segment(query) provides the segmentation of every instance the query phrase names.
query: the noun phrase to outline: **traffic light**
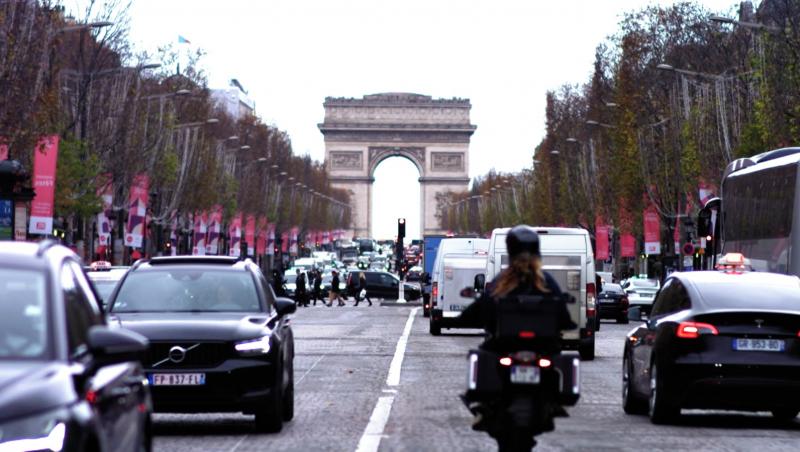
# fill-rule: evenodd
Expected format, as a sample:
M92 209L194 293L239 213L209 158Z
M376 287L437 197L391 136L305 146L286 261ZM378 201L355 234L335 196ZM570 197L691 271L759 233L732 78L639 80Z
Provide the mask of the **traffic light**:
M398 241L403 241L401 240L405 237L406 227L405 229L406 223L405 218L399 218L398 221Z

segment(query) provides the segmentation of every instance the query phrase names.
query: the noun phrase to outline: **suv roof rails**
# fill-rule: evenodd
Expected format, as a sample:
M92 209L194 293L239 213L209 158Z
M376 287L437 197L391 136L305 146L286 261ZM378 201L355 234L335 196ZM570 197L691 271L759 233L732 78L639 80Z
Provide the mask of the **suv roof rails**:
M156 265L187 264L223 264L233 265L241 261L239 258L231 256L193 256L187 255L185 256L166 256L154 257L147 261L151 266Z
M40 257L48 250L53 247L58 245L58 241L51 239L45 239L39 243L36 253L36 257Z

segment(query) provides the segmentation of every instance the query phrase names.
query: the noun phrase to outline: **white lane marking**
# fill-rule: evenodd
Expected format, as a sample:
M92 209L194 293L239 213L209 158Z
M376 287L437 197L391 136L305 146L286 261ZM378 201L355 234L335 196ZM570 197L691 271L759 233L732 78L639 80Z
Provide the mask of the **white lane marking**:
M397 394L398 391L393 389L383 389L382 392L385 393L393 394Z
M371 415L370 419L360 440L357 447L356 452L374 452L378 451L379 445L382 438L384 429L388 421L394 398L393 396L384 396L379 398Z
M400 382L400 377L402 365L407 344L414 320L415 317L420 307L416 307L411 310L403 332L397 344L394 356L391 362L389 371L386 382L387 386L398 386Z
M229 452L232 452L236 450L244 441L244 440L250 435L246 434L230 449L229 448Z

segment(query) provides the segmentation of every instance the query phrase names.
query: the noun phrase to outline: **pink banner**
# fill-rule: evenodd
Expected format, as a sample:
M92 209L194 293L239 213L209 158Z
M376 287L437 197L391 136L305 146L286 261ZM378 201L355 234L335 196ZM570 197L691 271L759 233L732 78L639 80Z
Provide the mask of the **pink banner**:
M657 211L654 206L651 206L643 212L645 249L645 254L650 255L661 254L660 241L660 219Z
M636 257L636 242L634 236L630 234L622 234L620 238L620 253L621 257Z
M595 224L596 232L596 254L595 258L599 260L605 260L609 258L609 227L605 225L601 218L598 217Z
M269 224L268 229L267 241L266 248L266 255L275 255L275 224Z
M229 239L229 255L231 256L240 257L241 253L242 225L242 215L239 211L231 220L228 231Z
M136 248L142 248L146 225L146 213L148 199L149 185L149 179L147 174L142 173L135 176L130 190L128 220L126 228L125 241L125 246Z
M206 245L206 255L217 255L219 250L219 241L222 230L222 223L223 209L221 205L214 205L209 215L208 234L208 239Z
M290 231L290 244L289 251L290 255L294 256L298 256L298 241L299 227L292 227Z
M207 225L208 216L206 212L197 212L194 216L194 243L192 251L192 255L205 255L206 251Z
M8 158L8 145L6 144L0 144L0 160L7 160Z
M286 253L288 252L289 248L289 236L288 232L283 232L281 235L281 252L285 254Z
M268 233L268 222L266 216L261 216L258 220L258 232L256 240L256 255L259 256L266 254L266 248Z
M247 215L245 223L245 239L247 246L248 251L247 252L249 256L253 256L255 252L256 218L252 215Z
M674 246L674 253L677 255L681 253L680 226L680 217L676 217L673 236ZM680 211L680 207L679 205L678 211Z
M56 134L42 138L37 145L34 153L33 176L33 187L36 193L31 205L29 233L34 234L52 234L55 194L56 173L59 138Z
M113 208L113 183L111 172L98 175L97 194L101 201L102 208L101 212L97 214L97 222L98 242L99 246L109 246L111 237L111 224L109 218Z

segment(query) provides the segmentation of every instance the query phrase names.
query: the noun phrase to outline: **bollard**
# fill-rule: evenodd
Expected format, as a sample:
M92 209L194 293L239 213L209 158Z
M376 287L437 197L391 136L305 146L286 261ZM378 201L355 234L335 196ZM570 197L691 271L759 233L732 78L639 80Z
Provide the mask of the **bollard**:
M397 303L405 303L407 302L404 297L404 283L401 279L399 286L398 298Z

